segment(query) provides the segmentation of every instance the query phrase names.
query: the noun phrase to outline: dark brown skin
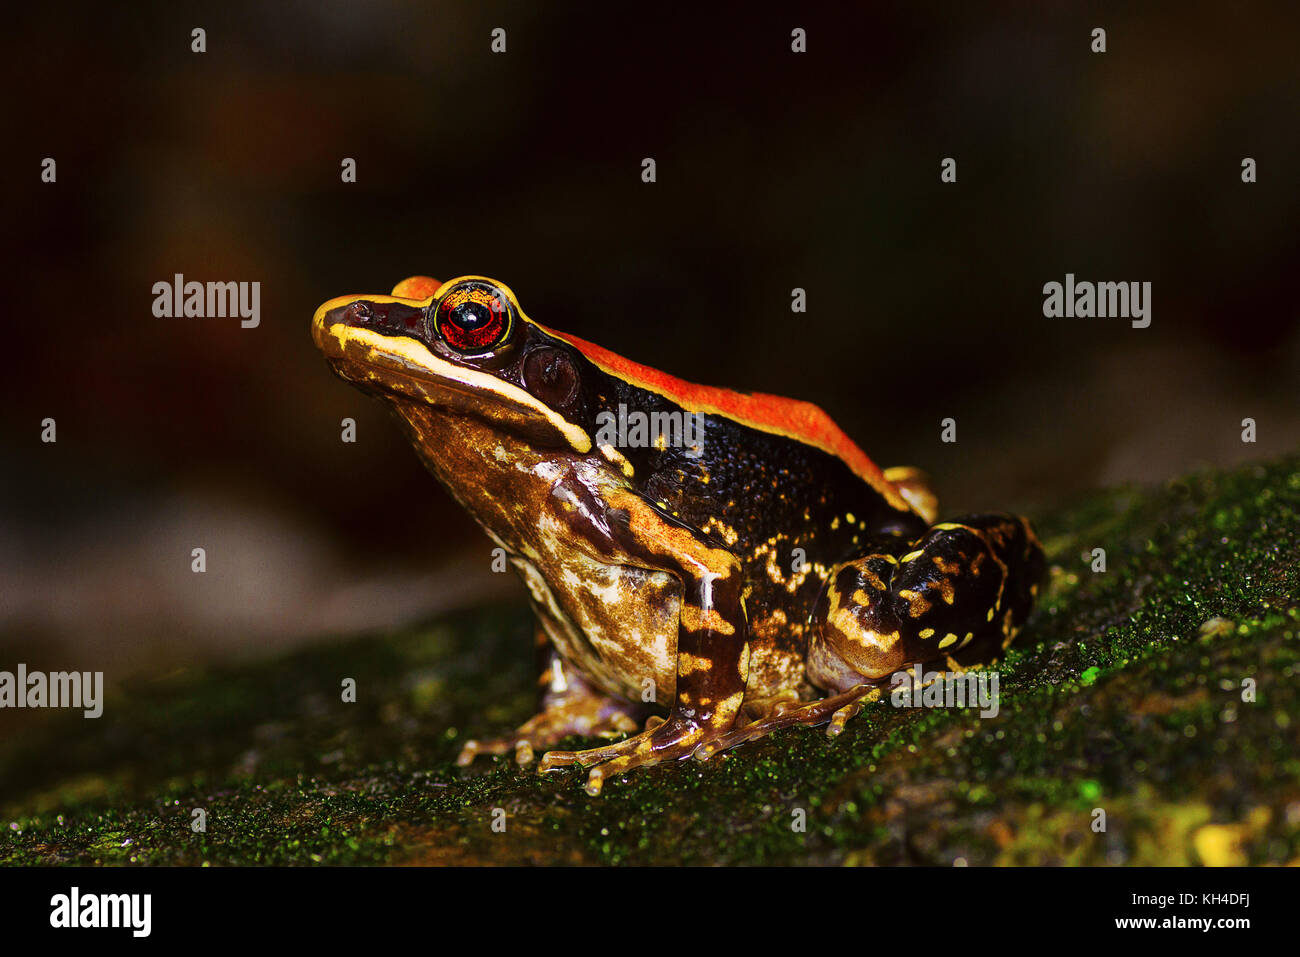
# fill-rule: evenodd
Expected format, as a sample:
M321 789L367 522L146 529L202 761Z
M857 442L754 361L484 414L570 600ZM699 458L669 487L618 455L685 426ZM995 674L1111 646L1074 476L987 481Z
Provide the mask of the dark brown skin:
M679 382L532 323L507 288L476 276L439 285L430 280L406 280L392 296L345 297L322 305L313 324L314 338L339 375L389 403L426 466L506 552L531 594L541 637L552 645L542 712L507 738L466 744L460 760L513 750L521 763L565 736L626 734L649 707L670 703L666 718L651 717L646 730L601 748L545 754L541 771L573 764L592 766L586 790L597 795L605 778L644 765L693 755L702 758L780 727L830 722L833 734L898 671L916 662L946 661L955 668L990 660L1010 642L1027 615L1043 573L1043 554L1026 521L1010 515L974 516L931 527L933 498L912 470L879 471L816 409L786 400L723 393ZM699 413L704 435L697 452L673 441L639 442L601 429L616 413Z

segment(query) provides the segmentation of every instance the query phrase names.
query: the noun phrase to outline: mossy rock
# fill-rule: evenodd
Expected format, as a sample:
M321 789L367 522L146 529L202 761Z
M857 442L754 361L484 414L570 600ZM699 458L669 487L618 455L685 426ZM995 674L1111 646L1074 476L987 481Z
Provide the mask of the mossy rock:
M516 606L459 614L419 628L330 645L250 666L172 675L118 691L97 722L70 718L0 746L0 862L11 864L569 863L1152 864L1289 863L1300 857L1300 642L1300 456L1273 463L1189 476L1158 487L1109 489L1035 517L1054 570L1037 612L1000 668L1000 711L982 720L974 710L894 708L887 700L868 706L835 741L818 730L789 729L704 763L684 761L611 779L599 799L586 796L578 768L542 777L503 758L460 769L453 761L465 737L496 734L528 716L533 702L528 612ZM340 681L357 680L358 703L340 702ZM1091 551L1105 548L1107 571L1091 571ZM206 832L190 829L196 807L206 812Z

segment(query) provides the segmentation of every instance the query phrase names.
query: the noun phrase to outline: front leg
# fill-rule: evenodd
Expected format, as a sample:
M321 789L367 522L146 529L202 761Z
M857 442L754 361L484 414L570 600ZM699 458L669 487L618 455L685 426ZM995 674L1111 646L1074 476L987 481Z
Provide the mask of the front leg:
M538 626L535 640L546 661L539 680L541 691L541 710L510 735L485 741L468 740L457 758L457 765L468 766L478 755L502 755L512 752L520 765L531 763L536 749L545 748L568 736L594 737L615 737L635 730L644 711L642 707L601 693L570 666L552 649L544 630Z
M547 753L538 767L543 772L574 764L593 766L585 788L592 796L599 794L605 778L642 766L685 757L724 734L734 724L743 700L748 670L747 623L743 605L743 576L738 559L730 552L635 492L621 491L608 495L605 530L615 551L622 552L631 563L676 574L682 585L676 654L676 686L671 710L665 722L616 744L584 751Z

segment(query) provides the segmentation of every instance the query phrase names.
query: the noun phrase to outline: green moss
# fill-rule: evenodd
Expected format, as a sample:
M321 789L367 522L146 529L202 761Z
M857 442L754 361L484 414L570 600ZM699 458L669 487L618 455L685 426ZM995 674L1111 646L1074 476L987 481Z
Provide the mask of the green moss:
M489 609L397 633L362 638L247 667L178 674L122 690L95 723L75 719L0 745L0 862L12 864L449 863L1073 863L1285 863L1300 858L1300 718L1296 689L1300 665L1300 458L1228 472L1205 472L1149 489L1123 488L1097 493L1036 517L1054 572L1030 626L999 668L1000 711L993 719L969 710L895 709L886 701L867 707L835 741L817 729L784 731L703 764L689 760L612 779L599 799L586 797L577 768L543 777L504 760L457 768L453 760L464 738L499 732L530 714L530 622L524 608ZM340 701L340 681L357 680L357 704ZM1107 572L1092 572L1092 549L1105 548ZM206 812L206 831L191 830L195 808Z

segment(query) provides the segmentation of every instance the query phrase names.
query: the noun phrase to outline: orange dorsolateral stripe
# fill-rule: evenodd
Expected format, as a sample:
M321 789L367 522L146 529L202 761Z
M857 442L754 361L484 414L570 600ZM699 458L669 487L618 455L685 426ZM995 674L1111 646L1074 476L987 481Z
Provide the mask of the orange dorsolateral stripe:
M741 393L722 388L697 385L636 362L575 336L537 324L548 333L568 342L602 370L670 399L688 411L720 414L762 431L787 436L822 450L840 459L857 475L886 497L896 508L909 509L892 484L885 479L881 470L835 423L821 408L811 403L763 393Z

